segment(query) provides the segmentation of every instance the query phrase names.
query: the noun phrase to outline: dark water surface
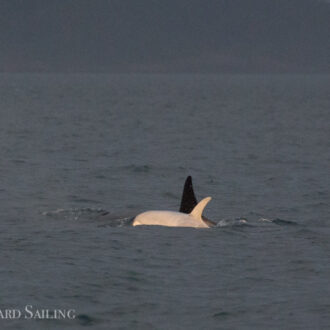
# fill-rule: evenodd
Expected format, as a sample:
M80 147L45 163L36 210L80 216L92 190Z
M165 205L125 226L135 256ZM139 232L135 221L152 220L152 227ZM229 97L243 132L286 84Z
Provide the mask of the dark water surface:
M34 309L75 309L77 318L60 320L0 320L0 328L17 329L55 329L87 327L101 329L330 329L330 209L329 205L330 117L330 77L325 75L221 76L209 75L0 75L0 280L0 310L33 305ZM128 225L128 218L147 209L178 210L183 183L187 175L192 175L197 197L213 196L204 214L218 223L217 228L203 229L148 227L134 228Z

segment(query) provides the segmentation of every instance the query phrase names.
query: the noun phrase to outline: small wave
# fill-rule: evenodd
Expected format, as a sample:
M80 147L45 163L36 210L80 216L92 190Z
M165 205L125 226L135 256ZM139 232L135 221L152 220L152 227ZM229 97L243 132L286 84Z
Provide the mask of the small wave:
M216 226L217 227L229 227L246 226L251 226L246 218L236 218L234 219L223 219L218 222Z
M274 224L283 226L292 225L298 225L297 223L293 221L285 220L279 218L271 219L264 218L260 218L259 221L262 222L274 223Z
M104 223L100 224L99 223L99 227L123 227L130 226L134 218L135 217L124 217L120 218L111 216L112 217L107 217L101 216L101 217L97 219L100 220Z
M125 217L112 214L108 211L103 209L89 208L82 208L62 209L61 208L51 211L46 211L41 214L44 216L46 216L56 220L81 221L95 221L99 226L104 227L108 226L115 227L121 227L129 225L132 221L133 217L131 216Z
M82 208L62 209L61 208L51 211L46 211L42 213L42 215L56 219L58 218L62 219L73 220L90 219L91 217L95 217L107 214L108 213L107 211L102 209L88 208Z
M125 166L124 168L129 171L135 173L147 173L151 171L151 166L147 165L127 165L129 166Z
M78 314L76 318L81 325L86 326L90 326L95 324L96 323L96 319L95 318L90 316L86 314Z

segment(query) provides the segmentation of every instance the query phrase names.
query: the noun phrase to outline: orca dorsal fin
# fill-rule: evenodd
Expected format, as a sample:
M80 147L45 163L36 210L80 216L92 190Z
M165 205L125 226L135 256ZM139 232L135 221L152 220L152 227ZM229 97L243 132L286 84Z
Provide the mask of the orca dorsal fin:
M197 204L197 200L194 193L191 176L188 176L186 179L181 199L180 209L179 211L183 213L187 213L187 214L191 213L194 208Z
M211 197L207 197L203 199L195 206L195 207L190 214L193 217L198 220L203 221L202 218L202 214L204 209L209 202L212 198Z

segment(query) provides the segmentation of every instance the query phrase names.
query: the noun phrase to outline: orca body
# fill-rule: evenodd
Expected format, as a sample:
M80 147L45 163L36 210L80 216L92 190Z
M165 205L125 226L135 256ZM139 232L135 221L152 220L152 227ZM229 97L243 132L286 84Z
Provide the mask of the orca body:
M144 212L136 216L133 222L132 226L143 225L156 225L174 227L182 227L205 228L209 228L209 226L203 221L202 217L202 213L204 209L208 203L211 199L211 197L206 197L197 204L189 214L184 213L180 212L166 211L150 211Z

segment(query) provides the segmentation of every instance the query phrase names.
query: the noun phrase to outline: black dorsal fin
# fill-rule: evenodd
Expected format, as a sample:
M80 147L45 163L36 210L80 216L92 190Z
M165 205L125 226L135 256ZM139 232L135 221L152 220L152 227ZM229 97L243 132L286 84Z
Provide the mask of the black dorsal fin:
M182 195L180 209L179 211L183 213L187 213L188 214L192 212L192 211L198 203L194 193L191 176L188 176L185 182L185 183ZM208 226L213 227L217 224L216 223L208 219L204 216L202 216L203 221L208 225Z
M197 204L197 201L194 193L191 176L188 176L185 182L185 183L182 195L180 208L180 212L189 214L194 208Z

